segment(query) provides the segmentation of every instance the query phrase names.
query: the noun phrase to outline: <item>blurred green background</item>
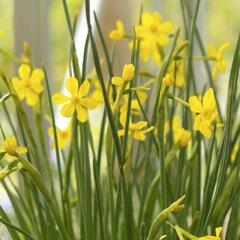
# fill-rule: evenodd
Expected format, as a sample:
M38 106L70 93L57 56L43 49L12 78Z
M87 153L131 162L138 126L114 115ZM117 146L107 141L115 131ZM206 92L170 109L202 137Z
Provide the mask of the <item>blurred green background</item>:
M239 14L239 9L240 5L239 0L219 0L217 1L202 1L201 6L198 24L204 36L206 44L210 42L218 46L222 43L228 41L231 47L226 52L229 60L235 43L240 21ZM68 32L61 0L52 0L48 2L48 37L48 49L47 49L49 61L48 71L50 72L53 82L57 84L62 81L68 63L70 39ZM5 0L0 2L0 49L12 53L14 52L14 0ZM179 24L181 21L180 5L178 0L146 0L144 2L145 8L150 11L159 9L164 18L172 20L175 23ZM14 72L14 64L7 58L1 55L0 56L0 66L10 77ZM81 4L81 0L67 0L71 16L75 16L79 11ZM133 18L137 17L139 7L133 8ZM140 1L138 0L133 0L129 1L139 5ZM132 22L136 22L135 18ZM2 88L2 82L0 85Z

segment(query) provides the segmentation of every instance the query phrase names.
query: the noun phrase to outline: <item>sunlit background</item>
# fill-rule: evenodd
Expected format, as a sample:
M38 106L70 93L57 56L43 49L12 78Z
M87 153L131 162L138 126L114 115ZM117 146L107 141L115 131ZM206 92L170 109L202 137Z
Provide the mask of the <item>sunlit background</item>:
M61 0L2 0L0 3L0 68L10 76L15 75L17 64L11 60L11 56L15 54L20 55L22 42L30 39L30 46L36 65L40 65L43 61L47 67L52 86L55 91L59 90L62 86L67 68L69 59L70 47L70 39ZM239 14L240 4L239 0L216 0L214 1L202 1L201 6L200 13L198 17L198 26L203 35L205 44L212 43L218 46L225 42L229 42L230 46L226 51L226 57L228 65L228 73L240 24L240 19ZM106 38L108 33L115 25L116 19L122 19L128 32L132 30L132 25L138 21L141 0L135 0L121 1L117 0L97 1L91 0L92 3L100 2L100 6L95 10L100 12L99 20ZM179 0L148 0L144 2L144 8L150 11L159 11L163 17L168 19L177 25L182 25L182 19ZM67 0L72 19L77 16L81 8L82 4L81 0ZM8 207L9 212L11 208L4 196L4 191L0 188L0 203ZM81 29L77 28L78 41L76 43L79 49L83 48L83 45L78 45L84 36L81 35ZM224 88L228 76L227 72L220 80L220 87ZM124 49L123 53L128 57L129 52L127 42L120 46ZM3 230L5 228L0 224L0 239L7 239ZM0 92L4 91L4 85L0 81ZM81 17L79 17L76 25L81 25ZM29 3L29 8L27 13L25 8ZM103 10L99 11L103 3ZM119 59L121 60L121 53L117 53L120 55ZM7 57L5 53L11 54ZM86 26L82 26L86 31ZM189 0L190 3L195 1ZM20 18L24 15L24 19Z

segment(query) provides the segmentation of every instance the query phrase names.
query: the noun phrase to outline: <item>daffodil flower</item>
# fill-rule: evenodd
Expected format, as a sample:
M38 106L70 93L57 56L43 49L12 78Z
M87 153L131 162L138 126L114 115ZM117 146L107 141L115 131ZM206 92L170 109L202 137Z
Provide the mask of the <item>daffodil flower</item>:
M64 149L69 142L70 142L71 138L71 124L69 124L66 129L61 130L60 128L56 128L57 139L58 141L58 146L60 150ZM53 135L54 137L54 130L52 127L48 129L48 135L52 137ZM52 148L56 148L55 143L55 141L53 141L52 144Z
M109 38L116 41L116 40L120 40L124 38L125 34L123 22L120 20L119 19L116 23L116 29L112 30L109 34Z
M194 119L194 127L193 125L194 130L200 131L205 137L210 138L212 134L212 129L211 125L212 123L216 118L216 103L213 90L214 89L210 88L205 92L201 102L197 96L193 96L189 98L189 102L191 111L195 114Z
M142 22L141 25L135 26L135 29L137 37L141 39L148 40L148 41L156 44L156 43L162 46L167 45L169 42L169 34L173 29L173 24L169 21L162 21L162 18L159 13L155 12L151 13L143 12L141 18Z
M129 130L128 135L132 136L135 139L142 141L144 141L146 137L145 134L153 130L154 128L153 126L146 128L148 124L147 123L146 121L139 121L135 123L132 123L130 119L129 128ZM126 120L126 114L124 113L120 115L120 121L121 125L125 128ZM125 130L126 129L122 129L118 131L118 136L124 136Z
M62 108L61 109L61 114L66 117L71 117L74 113L76 110L77 114L77 119L81 122L86 122L88 119L88 109L94 109L97 105L93 98L88 96L88 95L90 88L90 84L88 80L86 80L79 86L77 79L73 77L69 77L66 82L66 88L69 93L70 96L67 96L61 93L56 93L52 98L53 102L57 104L64 104Z
M122 76L121 77L117 76L112 77L112 84L119 86L124 85L122 84L127 83L131 81L134 77L135 68L133 64L125 64L122 72Z
M35 106L35 105L38 101L40 93L43 91L43 86L42 81L44 77L44 74L42 70L38 68L32 70L30 66L26 64L22 64L18 69L18 73L20 78L16 77L15 76L12 80L12 86L20 100L22 100L26 97L26 103L30 106Z
M209 57L213 58L216 62L213 67L213 72L212 70L213 78L215 79L217 75L217 73L225 73L226 71L226 63L223 56L223 52L229 45L228 43L224 43L218 48L211 44L209 44L207 49Z
M173 80L174 84L179 88L184 86L185 80L185 65L184 60L174 60L170 65L167 72Z
M15 137L16 136L10 136L5 139L0 148L0 152L6 154L6 159L11 160L12 160L16 159L16 154L19 155L25 154L28 150L26 147L22 146L18 146L17 141Z

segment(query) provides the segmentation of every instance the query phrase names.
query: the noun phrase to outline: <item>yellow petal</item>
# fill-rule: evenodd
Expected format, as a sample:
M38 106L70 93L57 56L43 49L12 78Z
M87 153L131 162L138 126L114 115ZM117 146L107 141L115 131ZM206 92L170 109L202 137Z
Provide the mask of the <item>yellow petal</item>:
M90 84L88 80L85 80L81 85L78 92L78 97L81 98L87 96L88 93L90 89Z
M75 108L73 104L69 103L65 104L61 109L61 114L66 117L68 117L72 116L75 110Z
M216 47L214 45L210 44L207 46L207 51L210 56L212 57L216 57L217 53Z
M118 136L124 136L125 130L123 129L119 130L118 131Z
M96 108L97 104L95 100L93 98L89 97L84 97L86 98L82 98L81 101L81 105L88 109L92 109Z
M122 79L125 81L131 81L134 77L135 68L133 64L125 64L123 70L122 75Z
M31 90L27 90L26 93L26 101L29 106L35 106L38 101L38 95L36 94Z
M66 96L61 93L56 93L54 96L53 94L52 101L57 104L62 104L67 102L70 101L70 98Z
M73 96L77 96L78 90L78 81L77 79L73 77L69 77L66 82L66 87L69 93Z
M112 84L119 86L123 83L123 79L121 77L115 76L114 77L113 76L111 80Z
M134 131L133 138L134 138L141 141L144 141L146 137L145 138L145 134L141 131L136 131L135 133Z
M161 23L158 28L161 32L171 32L173 29L173 25L170 21L166 21L162 23Z
M23 154L27 153L28 149L25 147L19 146L21 147L17 147L16 151L18 152L16 153Z
M229 47L229 43L227 42L223 44L219 47L218 52L219 55L222 55L223 50Z
M31 70L30 66L26 64L22 64L19 68L18 71L20 78L25 80L26 78L27 80L30 76Z
M202 105L198 98L195 96L193 96L189 98L189 101L190 107L193 112L200 113L203 111Z
M205 137L210 138L212 134L212 131L209 124L206 120L202 119L202 121L201 121L199 126L199 130Z
M216 105L214 94L213 89L211 88L209 88L205 93L203 97L203 106L204 110L206 108L211 109L215 109Z
M119 19L116 23L116 29L112 30L109 35L109 38L113 40L119 40L123 39L125 34L123 22L120 20Z
M24 86L24 81L22 80L17 79L19 78L13 78L12 80L12 84L15 91L20 100L24 100L23 99L25 96L26 92L26 88Z
M35 85L30 84L32 85L32 89L33 89L35 93L40 94L43 90L44 89L42 84L33 84Z
M41 83L41 81L42 81L44 77L44 72L39 68L37 68L32 71L31 80L36 83Z
M80 106L77 106L77 119L81 122L83 123L87 121L88 119L88 113L86 109Z
M215 229L216 235L218 237L220 237L221 233L223 229L222 227L219 227Z
M135 126L137 130L139 130L147 126L147 122L145 121L140 121L136 123Z

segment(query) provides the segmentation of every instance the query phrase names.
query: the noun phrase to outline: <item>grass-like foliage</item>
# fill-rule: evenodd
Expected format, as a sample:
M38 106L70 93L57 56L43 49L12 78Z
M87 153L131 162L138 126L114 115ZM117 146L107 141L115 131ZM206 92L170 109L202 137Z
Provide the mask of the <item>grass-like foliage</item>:
M80 67L74 39L75 24L69 13L66 1L62 0L71 42L71 52L69 62L69 75L64 85L65 91L56 93L50 84L47 66L33 66L29 46L25 44L21 58L1 50L5 57L9 57L18 63L18 73L14 78L2 69L0 75L8 91L1 92L0 107L4 114L0 117L2 141L0 148L0 179L13 208L14 215L0 206L0 221L6 228L13 240L27 239L46 240L58 239L67 240L89 240L93 239L106 240L124 239L129 240L180 239L203 240L240 239L239 227L240 219L239 205L240 201L240 153L239 149L240 133L239 109L240 95L238 80L240 61L240 38L236 43L235 51L232 62L225 100L217 93L218 76L226 71L226 63L224 59L224 49L229 46L226 42L218 48L213 45L205 46L196 25L200 0L195 1L193 12L185 0L180 1L184 25L180 28L170 21L162 19L158 12L150 13L139 8L139 22L130 33L126 33L123 22L118 20L114 29L105 37L101 31L102 27L96 15L91 12L90 0L84 2L88 32L84 48L83 63ZM131 58L121 69L121 74L114 73L114 64L117 53L115 48L110 49L106 43L107 36L116 44L120 41L128 41ZM70 121L63 130L57 126L56 111ZM86 72L89 56L93 56L94 70L90 73ZM204 79L200 80L198 66L200 62L204 63ZM93 111L98 113L93 121L88 113ZM2 121L7 122L10 133L3 126ZM91 32L93 23L96 27L96 33ZM100 40L100 46L96 45L95 36ZM201 54L195 55L195 48L199 49ZM100 59L99 51L104 52L104 57ZM226 109L220 104L226 101ZM98 130L94 125L99 122ZM200 88L199 81L204 82Z

